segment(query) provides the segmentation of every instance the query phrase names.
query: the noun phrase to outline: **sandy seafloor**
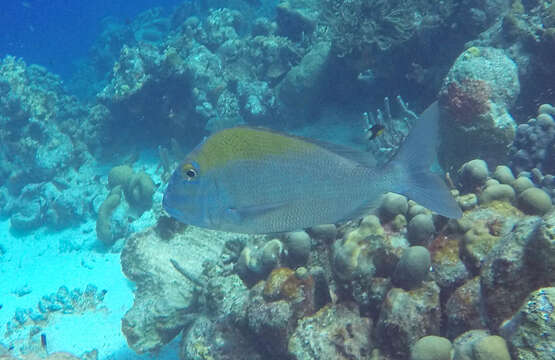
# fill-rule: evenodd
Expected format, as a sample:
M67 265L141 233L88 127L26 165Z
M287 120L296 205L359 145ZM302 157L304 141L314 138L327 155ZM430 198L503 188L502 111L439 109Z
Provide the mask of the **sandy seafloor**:
M42 332L46 334L49 352L66 351L78 355L96 348L99 352L99 359L177 359L177 342L168 346L155 356L137 355L127 346L125 337L121 331L121 319L133 302L133 284L126 279L121 270L119 253L103 253L89 250L65 252L59 252L60 245L77 238L85 242L96 242L95 223L90 221L77 228L58 232L40 230L26 236L13 236L9 230L9 221L1 221L0 226L0 243L7 250L0 263L0 299L3 306L0 312L0 341L6 345L13 344L17 346L17 337L27 337L27 332L16 332L12 338L5 338L7 320L12 320L17 308L36 308L38 302L42 296L57 291L60 286L65 285L68 289L79 288L84 290L89 283L96 285L99 290L108 290L103 301L96 310L87 310L81 314L54 314ZM13 291L26 286L31 290L29 294L19 297Z

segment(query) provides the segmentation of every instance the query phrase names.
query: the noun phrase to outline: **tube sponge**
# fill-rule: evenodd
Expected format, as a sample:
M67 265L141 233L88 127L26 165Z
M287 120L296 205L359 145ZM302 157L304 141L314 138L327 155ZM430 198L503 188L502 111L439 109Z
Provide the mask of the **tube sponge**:
M99 209L98 214L96 225L96 230L98 239L102 241L107 247L113 245L114 241L113 235L111 229L111 218L114 211L121 202L121 186L118 185L113 188L108 196L101 205Z

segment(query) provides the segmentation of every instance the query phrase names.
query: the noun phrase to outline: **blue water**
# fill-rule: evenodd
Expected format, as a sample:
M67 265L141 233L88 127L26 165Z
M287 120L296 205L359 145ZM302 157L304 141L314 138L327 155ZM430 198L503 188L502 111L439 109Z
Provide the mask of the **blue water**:
M0 6L0 59L7 54L24 58L27 63L36 63L47 67L49 71L59 74L64 78L70 77L75 61L87 55L88 50L100 32L101 19L107 16L119 18L123 22L135 16L146 9L158 6L170 8L183 2L179 0L160 0L156 1L142 0L99 0L85 1L63 0L4 0Z

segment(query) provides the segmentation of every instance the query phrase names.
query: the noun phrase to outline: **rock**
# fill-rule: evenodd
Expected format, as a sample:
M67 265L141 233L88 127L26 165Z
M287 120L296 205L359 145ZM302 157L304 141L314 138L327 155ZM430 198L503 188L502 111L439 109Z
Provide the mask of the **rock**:
M426 335L439 334L440 328L440 321L441 315L439 309L439 287L433 282L426 282L419 288L411 291L407 291L399 288L394 288L389 291L382 305L375 331L381 349L395 359L405 358L409 356L411 346L419 339Z
M534 187L525 190L521 192L518 198L519 209L520 208L524 211L529 214L538 215L543 215L551 209L552 205L552 201L550 197L546 192L541 189Z
M502 337L493 335L495 336L487 336L480 339L475 342L473 348L473 354L475 360L511 360L507 347L505 340Z
M460 242L459 237L439 235L430 245L429 250L432 256L431 277L440 287L444 293L443 296L447 296L451 292L457 287L464 283L471 275L469 271L459 256L460 252Z
M256 344L252 339L225 322L215 322L206 317L202 316L195 320L188 330L183 335L180 347L180 359L214 359L261 360L265 358L258 352Z
M211 295L206 298L206 303L210 316L214 318L221 318L226 320L229 324L241 326L246 325L246 319L247 315L246 310L248 299L248 289L236 273L228 276L218 276L209 279L206 288L206 292Z
M439 162L443 167L453 166L457 167L464 162L479 156L490 165L504 163L508 160L507 148L512 142L515 135L516 123L509 112L520 92L518 69L513 60L507 56L503 50L491 47L471 47L459 56L444 79L439 98L440 103L447 111L448 115L441 121L440 132L442 141L438 152Z
M10 225L14 230L23 232L32 230L37 228L40 226L42 219L41 202L38 198L37 200L23 203L19 204L19 211L15 212L10 218Z
M532 292L517 312L507 321L501 326L500 331L501 335L508 341L513 359L539 360L548 359L553 358L553 334L555 334L555 314L554 310L555 304L555 287L549 287L547 288L542 288Z
M429 252L425 247L419 246L412 246L404 251L396 267L393 277L393 283L406 289L412 289L418 287L422 281L424 281L428 276L431 264L431 257Z
M360 306L360 308L364 310L374 319L378 318L381 306L389 291L393 287L390 279L388 278L374 276L369 280L369 284L360 295L355 293L355 299Z
M531 291L549 283L551 274L537 273L534 267L529 266L526 258L527 248L534 242L542 223L541 218L530 217L523 219L515 226L514 230L502 237L487 255L481 270L481 281L482 297L487 315L487 321L489 329L497 329L502 322L511 316L520 306L526 297Z
M539 274L541 278L544 278L544 284L555 283L555 213L549 213L551 214L544 218L536 232L534 234L529 244L527 244L525 252L525 259L529 269Z
M200 311L196 289L202 285L200 278L204 262L209 260L216 261L225 242L238 235L224 234L189 226L183 232L168 239L161 239L153 227L143 232L135 234L128 238L121 254L122 269L125 275L136 284L135 299L132 307L125 315L122 321L122 330L131 348L138 353L155 351L172 340L184 328L192 322Z
M293 304L284 299L271 302L267 302L264 298L263 294L265 285L262 281L251 287L249 294L249 300L247 309L248 317L248 327L253 334L257 337L259 344L275 354L287 354L288 340L294 330L298 319L295 315Z
M454 291L446 302L444 312L447 316L446 335L450 338L454 338L467 331L474 329L486 329L485 320L480 312L480 277L475 277L459 287Z
M286 36L295 41L301 41L303 34L310 35L316 27L319 16L319 5L316 0L295 0L285 1L281 0L276 7L276 22L277 22L280 35Z
M72 187L63 191L58 191L59 195L49 201L49 207L46 213L46 217L49 225L56 229L60 229L79 224L82 221L86 219L87 212L86 205L86 199L81 189Z
M305 270L295 272L288 268L280 268L272 271L265 282L259 282L251 288L247 308L248 328L255 334L259 343L265 346L268 351L279 356L287 354L288 341L296 326L299 319L311 315L316 311L315 304L315 287L313 277Z
M451 360L451 354L452 346L450 341L446 338L432 335L433 336L426 336L420 339L413 345L411 349L410 360Z
M342 304L332 304L326 306L312 316L306 317L300 320L289 341L288 348L289 356L297 360L322 359L347 360L351 359L370 360L373 346L371 339L372 322L369 318L361 317L356 309L351 309Z
M300 63L292 68L278 85L277 91L279 97L283 103L282 109L286 116L296 118L306 116L316 111L320 104L320 95L323 88L322 84L328 74L326 70L330 57L331 43L324 41L314 45L310 51L301 59ZM291 108L295 108L295 114L293 114Z

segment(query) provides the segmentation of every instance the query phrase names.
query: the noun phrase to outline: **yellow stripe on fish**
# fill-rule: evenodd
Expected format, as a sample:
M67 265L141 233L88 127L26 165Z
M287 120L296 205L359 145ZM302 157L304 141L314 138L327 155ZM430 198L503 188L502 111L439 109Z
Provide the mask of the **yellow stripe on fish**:
M193 159L197 162L202 171L209 171L220 167L233 160L255 160L274 155L284 155L288 153L309 152L317 150L318 146L314 144L295 137L288 136L263 129L259 129L246 127L236 127L223 130L215 134L207 139L198 150Z

